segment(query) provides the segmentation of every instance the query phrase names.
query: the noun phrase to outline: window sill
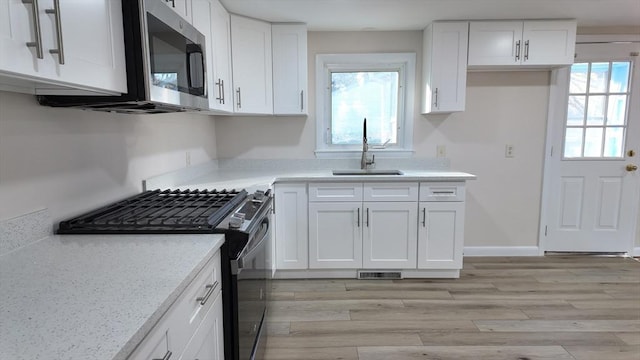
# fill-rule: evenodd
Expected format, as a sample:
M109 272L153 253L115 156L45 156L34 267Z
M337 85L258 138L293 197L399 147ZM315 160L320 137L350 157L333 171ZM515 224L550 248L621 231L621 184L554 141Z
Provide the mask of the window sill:
M316 149L315 152L316 158L323 159L339 159L360 158L362 154L362 150L326 149ZM379 158L411 158L414 154L414 150L398 149L371 149L367 152Z

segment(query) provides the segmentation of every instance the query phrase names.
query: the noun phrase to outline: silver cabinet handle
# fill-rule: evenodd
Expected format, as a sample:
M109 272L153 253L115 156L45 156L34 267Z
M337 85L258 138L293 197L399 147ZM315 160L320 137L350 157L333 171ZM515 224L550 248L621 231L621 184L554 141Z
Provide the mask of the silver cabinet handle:
M432 194L441 195L445 194L452 195L456 193L453 191L432 191Z
M204 287L208 289L205 295L201 297L197 297L195 301L200 302L200 305L205 305L205 304L218 286L218 281L217 281L213 284L208 284Z
M220 79L220 83L221 89L220 93L221 99L223 106L225 103L225 97L224 84L224 80Z
M360 208L357 208L357 227L360 227Z
M35 47L36 51L36 55L38 59L43 59L43 52L41 30L40 26L39 11L38 0L22 0L23 4L31 4L32 8L34 23L35 41L26 43L26 47Z
M172 354L172 352L168 350L166 354L165 354L163 358L159 359L151 359L154 360L169 360L171 358Z
M304 90L301 90L300 96L300 100L301 108L300 106L301 112L304 111Z
M422 213L423 211L423 215L422 226L425 227L426 227L426 208L423 208Z
M175 8L175 0L165 0L166 4L167 3L171 2L172 3L172 7Z
M519 39L516 43L516 48L515 52L516 52L515 56L515 60L516 62L520 60L520 52L521 42Z
M54 9L47 9L44 11L48 14L55 14L56 30L58 48L49 50L49 53L54 54L58 54L58 60L60 65L65 64L64 55L63 37L61 24L60 5L60 0L54 0Z
M239 86L236 92L237 94L237 105L238 109L241 109L241 89Z
M369 208L367 208L366 211L366 226L369 227Z
M437 109L438 105L438 88L435 88L434 95L434 105Z
M214 84L218 87L219 95L219 96L215 98L215 99L219 101L219 104L224 104L223 91L223 85L222 87L223 82L221 79L217 79L219 80Z
M528 60L529 52L529 40L526 40L524 45L525 45L524 59L525 61Z

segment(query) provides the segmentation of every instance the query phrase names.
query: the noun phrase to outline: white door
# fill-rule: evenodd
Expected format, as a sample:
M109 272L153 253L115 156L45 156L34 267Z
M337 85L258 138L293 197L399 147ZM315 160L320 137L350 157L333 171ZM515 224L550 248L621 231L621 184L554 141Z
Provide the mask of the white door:
M417 259L417 204L413 202L364 202L364 208L363 264L363 268L393 269L415 268Z
M325 268L354 269L362 267L362 232L363 220L361 203L355 202L344 202L340 203L326 202L309 202L309 269Z
M421 202L419 203L418 250L417 260L419 269L458 269L462 268L462 263L464 232L464 202Z
M548 140L540 236L541 251L594 252L629 252L633 250L640 189L640 173L636 168L640 163L638 155L640 148L640 89L638 55L640 44L577 44L577 56L573 67L554 71L550 96L550 117L548 127Z

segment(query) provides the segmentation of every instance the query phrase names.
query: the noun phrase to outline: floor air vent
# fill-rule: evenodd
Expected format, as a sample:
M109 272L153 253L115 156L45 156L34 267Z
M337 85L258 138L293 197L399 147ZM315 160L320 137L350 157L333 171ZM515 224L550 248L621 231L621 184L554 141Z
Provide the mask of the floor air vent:
M358 279L401 279L402 275L400 271L358 271Z

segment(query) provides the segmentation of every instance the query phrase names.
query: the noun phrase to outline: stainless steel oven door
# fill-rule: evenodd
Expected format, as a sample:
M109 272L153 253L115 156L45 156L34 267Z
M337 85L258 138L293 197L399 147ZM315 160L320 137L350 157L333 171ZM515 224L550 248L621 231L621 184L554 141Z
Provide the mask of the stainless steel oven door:
M260 220L260 224L254 235L252 235L245 249L237 259L237 273L238 312L239 360L252 359L262 359L264 354L264 348L266 341L266 331L263 321L266 312L267 290L267 280L270 270L267 265L267 248L271 246L270 211Z
M143 43L145 47L145 63L146 83L150 100L154 102L165 103L182 107L186 109L208 109L208 104L206 83L205 36L198 31L165 4L157 0L144 0L144 9L142 22L145 26L143 37Z

